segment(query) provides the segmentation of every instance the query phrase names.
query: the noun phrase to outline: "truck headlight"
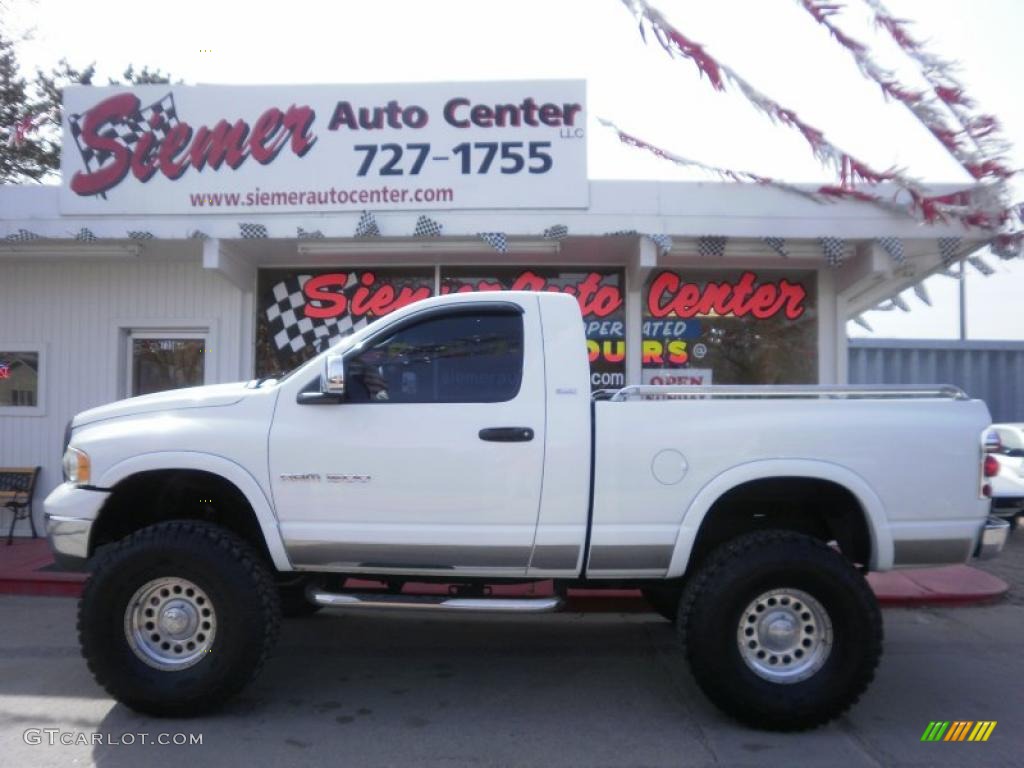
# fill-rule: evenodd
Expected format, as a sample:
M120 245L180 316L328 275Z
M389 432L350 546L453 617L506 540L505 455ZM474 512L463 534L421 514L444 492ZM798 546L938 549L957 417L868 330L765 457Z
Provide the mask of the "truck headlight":
M88 484L90 481L90 473L91 467L89 457L85 452L73 447L68 447L64 453L63 462L63 473L67 481L76 484Z

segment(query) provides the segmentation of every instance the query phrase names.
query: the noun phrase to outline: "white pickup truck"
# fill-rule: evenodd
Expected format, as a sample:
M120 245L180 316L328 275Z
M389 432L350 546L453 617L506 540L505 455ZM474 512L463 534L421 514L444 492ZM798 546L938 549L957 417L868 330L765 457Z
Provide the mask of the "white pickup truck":
M1001 550L1007 523L988 516L983 437L990 420L985 405L949 387L908 391L835 387L718 387L687 389L636 387L591 395L583 325L576 300L564 295L509 292L447 296L418 302L377 321L279 379L179 390L121 401L81 413L68 425L65 480L45 501L48 534L59 563L92 570L79 609L80 642L93 675L114 697L140 712L182 716L208 710L242 688L261 667L277 635L280 617L328 607L528 612L555 610L565 589L575 585L637 586L677 628L694 677L722 710L759 728L794 729L825 723L856 701L873 677L883 644L880 613L863 575L870 570L957 563ZM492 595L490 585L554 580L554 597L510 599ZM409 581L451 584L444 597L410 593ZM352 577L379 579L382 588L358 592L345 588Z

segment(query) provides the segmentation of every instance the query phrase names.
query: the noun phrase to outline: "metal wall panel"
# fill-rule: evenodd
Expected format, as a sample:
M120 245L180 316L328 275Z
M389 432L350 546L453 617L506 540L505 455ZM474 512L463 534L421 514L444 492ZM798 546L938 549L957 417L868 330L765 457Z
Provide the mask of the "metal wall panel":
M937 383L958 385L970 395L987 403L994 422L1024 422L1024 342L981 341L881 340L850 339L848 379L850 384L922 384Z
M243 338L243 312L250 311L241 291L214 271L205 270L196 261L150 262L131 260L74 262L64 259L0 262L0 343L42 343L45 355L39 383L45 394L45 413L38 415L0 415L0 466L43 466L35 498L36 528L42 520L42 500L62 480L60 454L65 424L77 412L121 398L127 355L119 340L118 326L135 321L154 326L192 321L195 326L210 325L210 350L205 361L214 382L240 380ZM27 523L20 523L17 532L27 533Z

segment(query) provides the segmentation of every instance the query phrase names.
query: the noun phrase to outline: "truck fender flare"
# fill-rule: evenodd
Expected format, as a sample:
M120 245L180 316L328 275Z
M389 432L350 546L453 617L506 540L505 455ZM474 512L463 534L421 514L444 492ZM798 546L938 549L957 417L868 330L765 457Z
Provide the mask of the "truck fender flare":
M145 471L162 470L197 470L215 474L232 483L245 497L254 511L275 568L280 571L289 571L293 570L285 551L277 520L271 505L259 483L245 468L233 461L222 456L200 452L180 451L143 453L122 461L109 468L97 481L98 487L111 488L128 477Z
M893 544L885 508L880 498L865 480L846 467L830 462L811 459L772 459L746 463L732 468L716 476L700 490L685 512L681 522L667 576L673 578L682 576L686 569L696 537L706 516L716 501L733 488L751 481L783 477L796 477L831 481L843 487L854 495L864 512L871 541L871 556L869 566L873 571L891 568L893 561Z

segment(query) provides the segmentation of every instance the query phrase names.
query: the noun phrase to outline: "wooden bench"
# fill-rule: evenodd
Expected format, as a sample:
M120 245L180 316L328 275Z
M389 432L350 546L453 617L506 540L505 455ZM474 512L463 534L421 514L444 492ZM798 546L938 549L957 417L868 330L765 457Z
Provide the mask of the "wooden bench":
M6 544L11 545L13 540L13 531L17 520L28 519L30 523L33 538L37 537L32 511L32 505L36 484L42 467L24 467L22 468L0 468L0 509L6 508L13 513Z

